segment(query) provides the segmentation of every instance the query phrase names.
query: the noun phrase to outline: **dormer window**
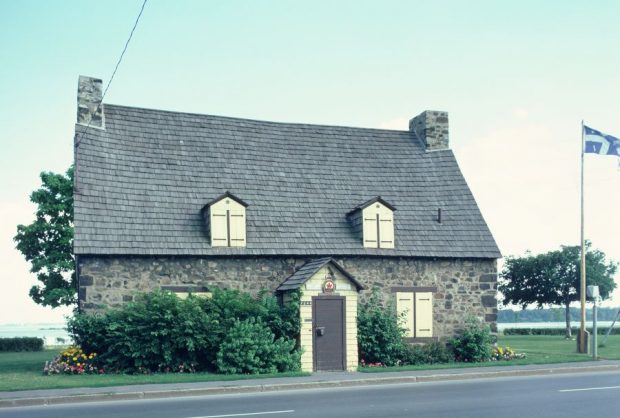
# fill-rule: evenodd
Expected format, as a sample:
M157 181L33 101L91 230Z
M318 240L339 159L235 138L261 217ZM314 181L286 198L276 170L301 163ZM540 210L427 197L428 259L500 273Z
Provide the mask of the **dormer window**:
M353 209L347 216L357 234L362 238L364 248L394 248L395 243L394 230L394 214L395 208L379 196Z
M203 209L203 214L211 242L212 247L246 247L246 210L247 204L227 191L224 195L218 197L206 205Z

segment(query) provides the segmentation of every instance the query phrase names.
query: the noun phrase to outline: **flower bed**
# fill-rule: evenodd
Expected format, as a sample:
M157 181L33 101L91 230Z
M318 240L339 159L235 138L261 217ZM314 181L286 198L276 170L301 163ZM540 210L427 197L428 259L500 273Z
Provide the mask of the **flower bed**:
M509 361L515 359L522 359L526 358L526 353L516 353L509 347L496 346L493 349L491 357L491 361Z
M98 368L95 363L97 353L84 353L82 349L78 347L72 346L63 351L51 361L45 363L43 374L45 375L60 374L75 374L79 375L84 374L104 374L105 372L104 368Z

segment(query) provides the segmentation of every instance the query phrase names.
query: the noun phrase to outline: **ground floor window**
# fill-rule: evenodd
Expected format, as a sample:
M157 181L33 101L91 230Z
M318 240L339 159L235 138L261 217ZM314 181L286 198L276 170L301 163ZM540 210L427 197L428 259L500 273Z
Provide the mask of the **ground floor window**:
M392 290L395 295L397 314L404 319L403 325L405 328L405 338L433 338L433 294L437 288L421 287L404 288L393 288Z

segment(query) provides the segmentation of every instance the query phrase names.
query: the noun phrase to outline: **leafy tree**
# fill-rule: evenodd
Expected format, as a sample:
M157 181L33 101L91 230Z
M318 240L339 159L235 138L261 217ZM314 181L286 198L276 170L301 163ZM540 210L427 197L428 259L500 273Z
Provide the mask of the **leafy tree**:
M499 289L504 296L503 303L520 305L524 309L529 305L536 304L539 308L545 305L560 305L565 307L566 334L567 338L571 337L570 316L570 303L580 299L580 279L581 271L579 246L562 246L561 249L537 255L527 255L523 257L508 257L503 268ZM617 264L612 261L607 262L603 251L590 249L590 243L586 244L586 276L588 285L598 285L601 296L605 300L616 286L613 279L617 269Z
M33 286L30 290L30 296L35 302L44 306L57 307L61 305L73 305L76 301L76 294L73 249L73 167L69 167L65 175L48 172L41 172L42 186L30 195L30 200L38 206L35 214L36 218L30 225L17 225L17 233L14 239L17 248L32 265L31 272L36 273L38 279L42 284Z

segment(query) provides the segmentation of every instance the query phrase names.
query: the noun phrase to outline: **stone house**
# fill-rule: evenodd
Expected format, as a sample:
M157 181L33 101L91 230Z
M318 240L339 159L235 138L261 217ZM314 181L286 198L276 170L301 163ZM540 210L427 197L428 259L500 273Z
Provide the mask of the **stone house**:
M253 292L266 288L280 293L285 301L290 290L301 289L303 370L353 369L357 366L356 321L358 299L375 287L406 317L407 338L415 343L450 337L461 328L467 315L475 315L495 327L496 311L497 260L501 255L448 145L448 113L428 110L413 118L408 131L403 131L271 122L101 104L101 80L80 76L75 144L75 242L80 309L86 311L105 307L115 307L132 300L137 292L163 288L179 293L206 293L215 288L233 288Z

